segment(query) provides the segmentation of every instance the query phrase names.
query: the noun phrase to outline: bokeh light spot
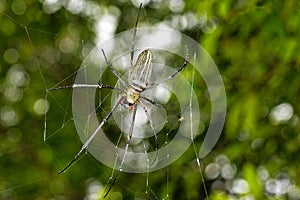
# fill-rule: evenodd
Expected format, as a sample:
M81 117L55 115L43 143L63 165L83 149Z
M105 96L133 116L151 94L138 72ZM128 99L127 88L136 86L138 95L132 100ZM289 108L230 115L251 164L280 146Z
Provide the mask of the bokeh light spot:
M215 179L219 176L220 172L220 166L218 164L214 163L211 163L207 165L205 169L205 174L206 178L210 180Z
M7 49L4 53L3 57L5 61L9 64L13 64L17 62L18 61L20 56L17 50L13 48L9 48L11 49Z
M21 15L24 14L27 8L27 7L24 1L20 0L14 0L11 6L12 11L17 15Z
M286 103L282 103L272 108L270 112L270 117L273 124L278 124L286 122L292 118L293 114L294 111L292 106L291 105L291 104L284 102Z
M24 70L22 66L23 65L17 64L11 67L7 73L7 81L13 85L18 86L24 86L28 84L29 82L29 75Z
M16 28L15 24L11 21L4 19L3 19L0 24L1 28L1 32L2 31L4 35L9 36L13 35L16 29Z
M23 91L17 87L13 85L7 85L9 86L5 87L3 93L5 98L10 101L12 102L16 102L21 100L23 96Z
M171 94L169 90L165 87L159 85L154 89L154 93L153 94L156 100L157 100L161 103L164 104L168 102L171 96Z
M227 163L223 165L221 169L221 176L225 179L230 179L234 178L234 175L235 177L237 171L236 166L232 164Z
M19 121L19 117L17 113L14 108L8 105L6 105L2 107L0 111L0 118L2 123L7 126L15 126Z
M244 194L248 193L250 189L249 186L248 182L246 180L239 178L234 180L233 181L231 187L229 190L233 193L236 194Z
M59 43L59 47L61 52L66 53L71 53L74 49L75 47L74 40L71 39L66 37L67 38L63 38Z
M43 99L37 99L39 100L35 101L34 106L34 110L37 115L45 115L49 109L50 105L49 107L49 102L47 100Z

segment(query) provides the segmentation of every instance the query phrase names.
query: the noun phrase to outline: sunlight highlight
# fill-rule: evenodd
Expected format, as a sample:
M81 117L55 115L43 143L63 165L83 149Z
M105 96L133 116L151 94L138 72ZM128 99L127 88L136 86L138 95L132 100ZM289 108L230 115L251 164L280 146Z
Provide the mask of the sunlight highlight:
M276 125L282 123L284 123L291 119L293 115L294 111L292 106L291 105L291 104L284 102L286 103L282 103L272 108L270 112L270 116L272 123Z

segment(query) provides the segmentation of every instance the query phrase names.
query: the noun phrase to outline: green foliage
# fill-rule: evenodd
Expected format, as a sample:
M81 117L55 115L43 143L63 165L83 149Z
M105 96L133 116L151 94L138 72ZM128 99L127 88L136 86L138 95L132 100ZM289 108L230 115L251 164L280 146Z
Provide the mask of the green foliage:
M141 26L149 26L162 22L168 23L177 16L182 16L191 12L199 22L191 27L180 24L175 28L192 37L202 45L216 63L222 76L226 90L228 108L225 126L221 138L211 153L201 160L206 176L205 183L210 200L218 200L250 198L261 199L300 199L299 159L300 131L299 113L300 83L299 79L300 71L300 14L298 1L232 1L188 0L183 3L183 9L171 9L171 1L153 1L143 8L140 21ZM97 161L88 154L78 161L72 168L62 175L55 174L77 153L82 144L72 123L71 98L71 90L57 91L48 95L50 106L47 116L47 140L43 142L44 119L43 110L46 105L40 104L45 97L46 89L56 86L71 85L75 77L69 75L75 73L88 53L95 45L94 19L85 13L67 8L67 3L50 7L46 5L46 1L24 0L0 1L0 167L0 199L82 199L89 194L91 187L102 189L111 174L111 169ZM206 195L196 162L195 151L191 148L182 157L167 168L147 174L133 174L121 173L108 199L164 199L204 199ZM133 6L130 1L116 1L95 2L101 9L95 15L103 16L108 13L116 17L115 33L133 28L138 6ZM193 88L203 94L199 99L203 120L203 127L209 123L210 103L203 81L197 77ZM216 178L209 178L206 170L209 163L219 167ZM200 149L203 135L196 138L196 151ZM102 109L107 113L110 109L110 105L104 105ZM190 78L190 72L188 68L183 74ZM113 83L112 79L107 77L107 83ZM149 186L145 184L148 176ZM109 129L115 124L108 124Z

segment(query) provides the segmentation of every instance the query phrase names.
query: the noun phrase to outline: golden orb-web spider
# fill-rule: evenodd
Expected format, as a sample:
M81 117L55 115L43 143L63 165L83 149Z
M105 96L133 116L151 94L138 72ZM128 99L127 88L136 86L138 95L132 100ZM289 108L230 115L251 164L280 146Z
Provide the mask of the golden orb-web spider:
M113 107L100 124L83 145L79 151L74 157L62 170L57 173L60 174L67 170L79 157L83 151L87 149L92 140L107 121L120 104L129 109L133 111L132 115L132 119L129 130L124 153L120 164L117 172L114 177L115 178L111 177L112 181L108 189L103 196L105 198L109 193L117 179L123 166L132 136L137 109L137 105L140 104L144 111L148 119L155 138L155 142L156 158L159 146L157 135L154 124L150 115L148 111L143 102L143 100L147 101L154 105L159 107L163 107L163 106L148 98L142 95L143 91L144 91L159 84L172 78L187 66L188 62L187 57L178 70L164 79L156 83L149 85L149 79L151 75L152 69L152 51L149 49L144 50L139 54L135 65L133 65L134 50L138 23L139 18L142 7L142 3L141 2L138 12L135 24L133 31L133 40L130 51L130 65L128 75L128 79L127 83L120 77L117 71L113 68L111 63L108 60L103 49L101 49L103 55L106 63L109 69L117 78L125 89L110 86L100 83L92 85L84 84L75 84L71 85L48 89L48 91L64 89L69 88L97 88L102 89L104 88L114 90L118 90L123 92L123 94L118 101Z

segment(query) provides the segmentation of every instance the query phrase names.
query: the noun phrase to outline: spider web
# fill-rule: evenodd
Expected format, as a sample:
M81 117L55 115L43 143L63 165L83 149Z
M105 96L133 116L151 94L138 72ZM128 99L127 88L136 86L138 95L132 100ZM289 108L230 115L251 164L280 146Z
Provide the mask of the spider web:
M5 11L1 13L1 19L10 26L14 26L16 36L12 39L7 39L12 43L7 44L6 49L18 49L20 56L19 61L14 62L9 57L5 58L11 66L2 65L2 72L7 74L10 68L15 67L25 78L30 79L30 83L18 86L18 89L23 91L23 96L16 100L12 97L6 101L8 111L4 112L1 108L3 124L0 129L7 133L4 137L4 141L1 147L1 172L2 170L0 193L2 198L7 199L17 199L15 198L29 199L33 197L56 198L67 196L72 199L82 197L93 199L99 195L107 184L108 179L113 176L111 168L107 167L99 162L88 153L84 155L65 173L57 176L57 172L65 166L79 150L82 144L74 128L71 108L72 104L72 91L68 89L49 93L46 89L66 85L72 85L75 79L76 71L89 49L90 41L85 39L83 43L75 36L64 37L64 33L54 33L43 28L24 23L20 16L16 17ZM121 173L110 195L112 199L122 196L130 199L134 193L135 198L146 197L152 199L172 199L181 190L175 186L177 181L181 181L187 184L187 187L196 188L193 195L199 195L204 198L208 196L206 187L201 187L204 183L202 172L202 166L197 152L201 143L200 139L196 140L195 135L191 135L192 147L187 154L170 166L155 172L140 174L131 174ZM110 111L111 107L109 103L105 103L111 98L111 91L99 91L100 100L96 110L104 115ZM166 146L172 138L172 132L184 119L178 116L177 122L171 126L162 138ZM201 77L192 70L186 70L183 74L190 77L191 83L190 90L192 91L195 83L201 82ZM19 120L14 124L14 117L5 117L8 112L19 116ZM72 53L62 45L75 44ZM10 41L16 41L19 37L23 43L20 47ZM185 110L193 119L192 105ZM117 137L117 144L124 139L120 133ZM108 129L116 125L112 122L108 122ZM55 53L63 50L65 53L59 55ZM22 63L22 67L15 66L16 63ZM188 99L192 99L193 93L191 92ZM111 82L104 79L103 83ZM1 87L4 92L4 82ZM42 39L46 43L39 43ZM60 60L59 65L54 62ZM192 180L191 176L198 176ZM194 126L191 125L191 134ZM160 188L157 192L154 188ZM9 38L9 35L2 38Z

